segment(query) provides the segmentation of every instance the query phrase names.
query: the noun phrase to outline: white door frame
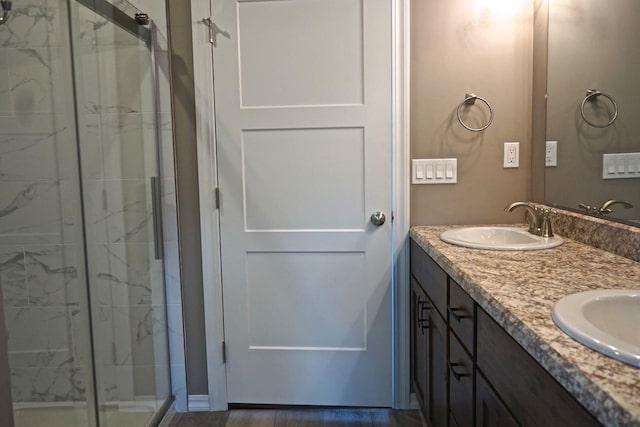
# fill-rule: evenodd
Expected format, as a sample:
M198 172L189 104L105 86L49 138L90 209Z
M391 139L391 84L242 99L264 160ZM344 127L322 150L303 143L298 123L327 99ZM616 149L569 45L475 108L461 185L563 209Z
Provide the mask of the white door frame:
M219 219L216 203L215 190L217 183L213 69L213 54L208 25L202 20L213 15L210 1L191 1L194 71L194 81L196 97L197 146L204 298L209 410L226 410L228 406L226 390L226 370L223 361L222 344L224 340ZM392 358L393 368L393 401L395 409L409 409L410 400L409 313L409 255L408 234L410 225L409 194L410 185L409 164L409 29L410 19L409 0L391 0L392 5L393 95L393 122L392 126L393 162L392 208L394 217L392 238L394 251L392 285L394 349Z

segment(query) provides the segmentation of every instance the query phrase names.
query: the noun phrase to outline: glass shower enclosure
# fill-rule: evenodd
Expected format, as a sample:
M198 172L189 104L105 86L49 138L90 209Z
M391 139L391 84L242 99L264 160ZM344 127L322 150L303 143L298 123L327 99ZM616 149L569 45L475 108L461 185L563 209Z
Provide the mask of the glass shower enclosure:
M14 425L19 426L139 426L156 424L172 402L168 342L164 244L173 237L162 235L176 219L170 208L173 192L171 112L168 79L161 81L163 63L157 53L166 48L152 11L141 12L134 4L121 0L14 0L5 22L0 27L0 286L7 344ZM165 1L141 2L164 13Z

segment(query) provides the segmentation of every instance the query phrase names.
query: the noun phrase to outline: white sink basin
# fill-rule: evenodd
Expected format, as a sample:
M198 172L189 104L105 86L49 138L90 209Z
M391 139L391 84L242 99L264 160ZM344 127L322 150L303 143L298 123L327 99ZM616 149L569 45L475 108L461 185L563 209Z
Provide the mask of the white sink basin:
M582 292L567 296L559 300L552 309L552 317L555 323L567 334L579 342L601 353L636 367L640 367L640 289L632 290L598 290Z
M476 249L497 250L536 250L552 248L563 244L563 238L556 236L549 238L536 236L521 228L509 227L501 227L487 226L485 227L471 227L451 229L444 232L440 235L441 240L452 244Z

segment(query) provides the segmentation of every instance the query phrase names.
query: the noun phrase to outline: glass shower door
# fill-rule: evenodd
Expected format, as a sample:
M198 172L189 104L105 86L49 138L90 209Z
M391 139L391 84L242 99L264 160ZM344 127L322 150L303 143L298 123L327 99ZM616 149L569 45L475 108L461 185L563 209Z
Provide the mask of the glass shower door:
M5 23L0 26L0 287L2 292L3 330L7 337L10 389L4 374L0 385L3 402L11 399L15 425L19 427L50 426L80 427L95 424L93 369L90 347L83 227L79 186L76 128L66 3L61 1L15 1ZM0 417L0 426L8 425L8 419Z
M99 422L101 426L142 426L149 422L171 398L163 263L162 259L161 180L159 174L159 126L153 50L153 22L147 19L131 4L125 1L77 0L71 2L72 35L78 117L79 150L81 157L90 305L92 316L92 337Z

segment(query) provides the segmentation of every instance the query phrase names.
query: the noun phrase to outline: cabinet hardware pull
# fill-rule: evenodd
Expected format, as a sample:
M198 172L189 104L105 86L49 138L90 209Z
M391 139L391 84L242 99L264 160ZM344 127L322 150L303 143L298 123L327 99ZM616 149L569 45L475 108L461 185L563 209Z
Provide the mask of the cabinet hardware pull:
M417 317L419 322L426 320L426 317L425 312L431 308L430 304L426 301L420 301L420 298L418 301L418 313Z
M449 367L450 371L456 380L459 381L464 377L470 377L471 375L472 374L466 373L460 373L456 372L455 367L464 365L462 363L448 362Z
M430 328L430 322L428 318L428 314L425 313L431 309L431 304L426 300L421 300L420 296L418 296L417 307L417 318L418 326L420 327L422 335L424 335L424 330Z
M458 314L458 312L463 311L465 310L463 308L453 307L449 307L448 310L451 316L458 322L459 322L463 319L469 318L471 317L470 315L462 314Z

